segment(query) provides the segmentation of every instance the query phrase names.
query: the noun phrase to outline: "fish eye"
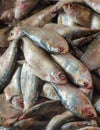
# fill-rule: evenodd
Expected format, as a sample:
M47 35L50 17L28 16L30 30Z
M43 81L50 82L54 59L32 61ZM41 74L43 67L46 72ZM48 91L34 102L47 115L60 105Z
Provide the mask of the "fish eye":
M65 51L64 50L63 47L58 47L58 51L61 52Z
M65 79L65 75L63 74L59 74L60 79Z

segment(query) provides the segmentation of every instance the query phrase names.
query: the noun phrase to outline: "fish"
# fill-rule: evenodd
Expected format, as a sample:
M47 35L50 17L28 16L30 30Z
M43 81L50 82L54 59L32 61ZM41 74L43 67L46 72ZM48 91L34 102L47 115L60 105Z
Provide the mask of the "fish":
M98 13L100 13L100 1L98 0L84 0L86 4L90 7L95 11Z
M36 27L32 27L27 25L19 25L16 27L28 37L38 46L44 49L48 52L53 53L58 53L62 54L63 53L67 53L69 50L68 42L61 36L55 31L48 29Z
M14 75L13 75L12 79L9 84L8 84L4 90L4 92L7 102L9 102L14 109L19 109L17 110L23 111L23 106L24 108L23 101L23 96L21 90L20 78L21 72L21 66L19 66L16 70Z
M53 82L57 84L66 84L67 80L67 78L64 72L61 67L57 64L56 63L52 58L51 56L50 56L43 50L34 44L31 40L26 37L24 37L22 38L23 42L23 51L25 59L28 64L32 69L34 74L42 80L44 81Z
M42 96L52 100L60 100L56 92L53 87L52 87L50 83L45 83L42 88L41 95Z
M14 17L14 8L9 8L11 9L7 10L1 15L0 20L5 22L11 22L12 21L13 23ZM6 24L7 24L8 23L6 23Z
M0 94L0 126L9 126L13 124L13 123L17 121L22 114L22 112L18 110L16 110L9 106L9 104L6 100L6 98L4 94Z
M2 92L5 87L7 86L10 81L12 77L13 72L15 68L16 62L17 58L16 60L17 56L17 45L18 39L15 39L15 40L11 42L9 46L0 58L0 91Z
M84 38L89 37L88 39L91 38L91 39L97 36L98 33L99 35L100 31L99 29L95 30L97 29L91 29L83 27L75 26L71 27L66 25L65 27L65 25L61 25L53 23L47 23L49 24L45 24L44 27L45 28L57 31L59 34L65 38L67 37L68 38L72 40L76 40L75 39L84 37L86 37ZM95 35L92 35L93 34Z
M86 49L84 53L80 59L84 64L84 65L88 66L87 67L90 71L100 68L100 57L99 59L100 51L100 43L99 45L100 41L100 35L98 35L90 44Z
M69 129L74 130L87 126L90 126L95 125L91 122L93 121L77 121L73 122L70 122L63 125L62 124L61 130L71 130Z
M20 20L24 18L26 15L27 17L27 15L37 4L39 0L17 0L15 2L15 4L14 13L15 11L14 15L15 19Z
M68 53L63 55L52 54L52 56L57 63L62 67L73 83L75 83L75 84L80 86L81 87L83 88L81 90L88 95L93 91L93 86L92 79L91 75L86 66L83 65L85 64L83 64L76 58L72 55L72 54Z
M100 15L99 15L95 13L94 13L92 17L91 24L91 29L100 29Z
M51 11L53 7L54 6L51 6L47 7L36 13L25 19L20 22L23 24L24 24L28 25L30 22L30 26L34 26L41 27L43 26L54 18L57 14L58 13L52 13Z
M51 83L52 87L56 90L57 93L60 98L61 103L65 106L64 107L71 111L75 116L83 119L95 119L97 118L97 114L96 111L88 98L85 94L73 85L69 83L68 83L64 85L57 85L53 83Z
M32 68L26 63L24 63L22 67L21 76L21 82L20 80L21 84L21 89L23 97L24 106L24 110L22 111L25 111L34 106L36 102L38 99L40 91L42 86L42 82L38 77L34 75Z
M84 127L76 130L100 130L100 128L98 127L88 126L86 127Z
M56 115L62 113L64 110L65 112L65 109L60 102L61 101L46 101L41 103L40 103L30 108L26 111L22 114L24 115L20 115L22 116L18 119L22 120L22 119L35 117L42 116L46 118L47 121L49 117L50 120L54 115Z
M92 12L89 8L79 4L75 3L67 3L69 4L65 4L63 7L64 10L67 16L67 17L71 17L75 23L81 26L87 27L91 27Z
M71 120L75 120L73 119L74 117L73 113L69 112L71 111L66 111L62 113L53 117L50 121L46 127L46 130L58 130L56 129L61 127L60 126L64 123L68 121L69 122Z

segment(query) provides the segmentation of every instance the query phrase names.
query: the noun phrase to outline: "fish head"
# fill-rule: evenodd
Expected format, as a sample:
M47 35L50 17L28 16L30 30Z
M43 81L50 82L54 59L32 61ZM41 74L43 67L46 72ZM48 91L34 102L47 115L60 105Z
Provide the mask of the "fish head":
M21 30L16 27L14 27L12 31L11 29L11 33L10 31L8 38L8 41L11 41L15 39L19 39L20 37L24 35Z
M61 44L57 46L58 52L62 54L68 53L68 49L69 51L68 46L66 48L64 48L64 45L63 47ZM66 45L67 45L67 44L66 43Z
M93 87L93 84L91 75L87 69L86 71L82 72L78 81L79 86L89 89L91 89L92 91Z
M50 78L51 80L51 82L58 84L66 84L67 82L67 78L64 72L60 70L55 71L51 72Z
M82 107L81 111L83 118L93 119L97 119L97 114L95 110L92 105L84 105L84 107Z

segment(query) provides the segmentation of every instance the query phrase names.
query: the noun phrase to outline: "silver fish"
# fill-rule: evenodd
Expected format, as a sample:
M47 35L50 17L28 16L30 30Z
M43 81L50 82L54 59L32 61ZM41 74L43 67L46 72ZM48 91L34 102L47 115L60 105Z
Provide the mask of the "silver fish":
M38 77L34 75L32 68L26 63L24 63L22 68L21 75L21 89L23 97L24 106L24 110L22 111L25 111L32 107L33 107L37 100L39 95L39 93L41 89L41 81Z
M36 27L31 27L30 25L30 27L27 25L19 25L17 28L20 30L33 41L34 41L37 46L39 46L47 51L51 53L67 53L69 50L68 44L66 40L55 31L48 29Z
M22 111L23 109L23 99L21 89L20 79L21 71L21 67L18 67L15 73L12 78L11 82L7 85L9 86L6 86L5 90L4 88L4 94L5 92L6 99L12 106L13 107L15 108L13 109L17 109Z
M53 87L56 91L57 93L60 98L60 100L65 107L65 108L69 109L72 113L74 113L75 116L85 119L96 119L97 117L96 111L95 110L90 101L84 93L79 90L79 89L72 85L68 83L65 85L58 85L51 83Z
M23 48L24 56L26 61L30 66L32 69L34 74L41 79L45 81L52 82L59 84L66 84L67 80L67 79L64 72L63 71L61 67L57 65L53 59L48 55L47 54L46 52L32 43L32 41L26 37L21 38L23 39Z

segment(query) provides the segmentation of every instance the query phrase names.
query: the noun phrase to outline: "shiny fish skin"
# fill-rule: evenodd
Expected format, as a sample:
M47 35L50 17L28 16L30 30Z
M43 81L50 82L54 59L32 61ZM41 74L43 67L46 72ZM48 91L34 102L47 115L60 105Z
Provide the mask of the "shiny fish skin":
M14 75L13 76L11 82L7 85L9 86L6 86L5 90L4 88L5 97L6 95L6 100L11 104L14 109L17 109L22 111L23 109L23 101L21 89L20 81L21 67L18 67L17 70L16 70Z
M57 13L51 13L51 11L53 7L54 6L50 6L50 7L45 8L37 13L31 16L30 17L23 20L22 23L28 25L30 22L30 26L34 26L41 27L50 21L51 21L51 19L55 17Z
M45 97L52 100L59 100L59 98L56 92L53 87L52 87L50 83L45 83L43 86L41 94L41 96Z
M69 76L72 81L76 84L82 87L83 87L83 89L84 93L88 94L86 95L90 94L90 93L93 89L92 80L91 75L88 70L84 65L85 64L83 64L71 54L69 53L68 53L64 55L56 55L52 54L52 56L59 65L60 63L60 65L65 71ZM85 92L84 90L84 88L87 89ZM88 90L89 89L89 92Z
M70 3L65 5L64 4L63 8L68 17L72 17L72 18L76 24L77 23L79 25L86 27L91 27L92 12L89 8L83 6L75 3Z
M100 113L100 95L94 95L93 104L97 112Z
M39 46L47 51L51 53L61 53L59 54L63 53L67 53L69 50L68 44L66 40L55 31L48 29L43 28L33 27L30 26L30 27L27 25L19 25L18 28L20 30L33 41L34 41L37 46Z
M75 116L85 119L93 119L97 118L97 115L95 110L90 101L84 93L79 90L79 89L72 85L68 83L65 85L58 85L51 83L53 87L56 91L58 95L60 98L60 100L65 107L66 108L68 108Z
M100 130L100 127L99 127L87 126L89 127L84 127L76 130Z
M50 121L46 127L46 130L57 130L57 128L58 128L63 124L66 122L71 120L71 118L72 120L74 116L70 111L66 111L64 112L59 115L54 116Z
M84 0L86 3L88 5L94 10L98 13L100 13L100 0Z
M17 41L19 40L15 39L17 40L12 41L9 46L4 53L0 58L0 91L2 91L5 86L6 88L6 86L11 78L12 74L12 73L14 70L16 62L17 50ZM3 60L6 59L8 60Z
M22 116L19 118L22 119L34 117L36 116L36 117L40 115L42 116L46 116L50 118L49 116L51 116L51 118L55 115L62 113L64 110L65 112L65 109L59 101L46 101L42 103L36 105L24 112Z
M52 82L59 84L65 84L67 81L67 79L64 72L63 71L55 62L46 52L32 43L32 41L26 37L23 37L23 51L26 62L28 63L33 70L33 72L36 76L45 81Z
M39 0L16 0L15 5L15 10L14 8L15 15L15 19L17 19L18 20L23 18L35 7Z
M98 36L96 36L98 37L94 39L87 48L85 52L80 59L87 67L90 71L91 71L95 69L100 68L100 35Z
M21 75L21 87L23 98L24 106L24 110L22 111L25 111L34 106L38 98L41 87L41 81L38 77L33 74L33 71L31 67L30 69L30 66L26 63L24 63L22 68Z
M44 28L51 29L56 31L62 36L66 38L67 37L71 39L72 40L83 37L83 36L87 36L90 35L91 37L91 34L97 35L93 33L95 33L100 31L100 30L92 29L87 28L83 27L76 26L70 27L66 25L67 26L63 25L59 25L54 23L47 23L49 24L45 24Z
M61 130L76 130L83 127L88 126L92 126L92 121L74 121L76 122L71 122L64 124L61 128Z

